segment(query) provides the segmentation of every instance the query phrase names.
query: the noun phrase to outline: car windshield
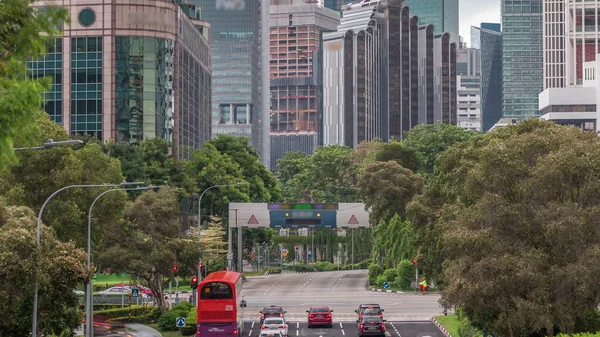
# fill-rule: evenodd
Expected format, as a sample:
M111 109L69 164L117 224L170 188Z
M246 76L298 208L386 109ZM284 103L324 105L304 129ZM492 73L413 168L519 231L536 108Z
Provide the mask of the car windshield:
M265 320L265 324L284 324L284 323L283 319L279 318L270 318Z
M312 308L311 311L311 313L328 313L329 311L329 309L327 308Z
M264 308L263 311L265 313L278 313L282 311L281 308Z
M376 315L380 313L380 308L364 308L362 312L365 315Z
M381 318L378 316L367 316L363 318L363 323L379 323L381 322Z

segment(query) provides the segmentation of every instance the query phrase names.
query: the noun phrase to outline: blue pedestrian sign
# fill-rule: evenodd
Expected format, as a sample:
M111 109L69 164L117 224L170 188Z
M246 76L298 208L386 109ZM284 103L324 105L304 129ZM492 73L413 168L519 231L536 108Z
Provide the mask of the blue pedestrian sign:
M185 327L185 317L179 317L177 318L176 319L176 327Z
M139 288L135 287L134 287L130 290L132 291L132 295L130 296L134 297L138 297L139 295Z
M390 287L390 283L388 282L383 282L383 286L385 289L389 289Z

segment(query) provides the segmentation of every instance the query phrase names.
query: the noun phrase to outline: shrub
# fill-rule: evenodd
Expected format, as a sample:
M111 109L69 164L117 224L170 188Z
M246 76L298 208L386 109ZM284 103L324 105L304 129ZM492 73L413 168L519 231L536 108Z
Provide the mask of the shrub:
M375 284L373 284L377 287L383 287L383 283L387 281L387 280L384 275L379 275L376 279Z
M122 307L95 311L94 314L102 317L111 318L124 317L135 316L139 316L146 315L150 313L152 309L151 307L141 306L126 306Z
M411 288L412 281L414 280L415 274L414 276L415 271L411 261L407 260L403 260L398 263L397 269L397 275L394 281L395 286L406 290Z
M163 313L157 321L159 330L164 331L173 331L177 330L176 323L177 316L178 317L180 317L177 312L176 312L172 310L168 310L167 312Z
M396 281L395 280L398 274L398 271L395 269L386 269L383 273L383 275L385 279L385 281L390 282Z
M365 260L360 262L354 265L355 266L354 269L368 269L371 264L373 264L373 260L371 259L367 259Z
M383 269L377 264L371 264L369 267L368 275L368 279L370 284L374 284L374 283L379 275L380 276L383 272Z
M282 272L282 268L268 268L266 272L266 274L281 274Z
M298 272L309 272L314 271L314 269L313 267L302 263L299 263L294 266L294 270Z
M185 327L179 328L180 334L183 336L192 336L196 332L196 328L195 326L187 325Z

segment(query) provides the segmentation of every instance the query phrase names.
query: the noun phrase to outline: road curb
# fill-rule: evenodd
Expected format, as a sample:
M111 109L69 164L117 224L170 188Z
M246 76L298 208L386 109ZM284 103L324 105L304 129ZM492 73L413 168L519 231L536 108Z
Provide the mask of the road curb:
M431 320L446 337L453 337L445 328L445 327L438 322L435 318L432 318Z
M401 294L406 293L402 291L390 290L381 289L370 287L369 290L378 292L395 293Z
M187 291L187 290L185 291L178 291L179 294L183 294L192 293L192 291ZM176 294L176 292L174 291L170 291L172 292L165 292L165 294L172 295L172 294Z

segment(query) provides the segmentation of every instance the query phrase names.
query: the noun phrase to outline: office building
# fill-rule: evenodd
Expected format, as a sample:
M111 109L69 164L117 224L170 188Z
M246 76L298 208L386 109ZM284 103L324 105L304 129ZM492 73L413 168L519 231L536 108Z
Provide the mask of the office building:
M482 23L480 27L471 27L471 46L480 50L481 82L481 116L482 132L488 132L502 116L502 34L500 31L500 24L486 23Z
M277 0L278 5L271 5L270 16L270 85L271 107L270 122L271 170L275 171L278 160L288 152L297 151L312 154L316 146L323 142L319 141L322 114L322 32L335 30L339 23L340 13L308 0Z
M179 158L188 158L193 150L201 147L204 142L210 139L211 50L209 42L200 32L208 27L206 23L187 16L183 9L171 1L122 0L118 2L108 1L110 7L99 2L72 2L66 8L70 14L71 22L64 24L64 35L56 39L48 54L40 60L29 62L31 76L52 76L54 80L52 90L46 94L44 108L55 122L63 125L71 135L83 134L92 135L103 141L138 143L145 139L160 137L172 143L174 155ZM64 2L59 0L47 0L34 3L34 6L64 6Z
M544 28L543 32L544 60L544 90L539 96L539 106L543 119L553 121L560 124L575 126L587 130L598 130L597 120L598 76L597 77L599 42L600 38L599 17L600 1L575 2L563 0L547 0L544 4Z
M538 95L543 89L542 12L542 6L543 0L524 0L520 1L502 0L501 6L503 34L502 61L502 116L508 118L514 118L519 120L531 117L539 116L538 103Z
M419 24L434 24L434 34L449 33L452 44L453 43L459 44L459 0L404 0L403 4L409 7L411 15L416 15L419 19Z
M457 125L466 130L472 130L481 131L481 50L473 48L466 49L458 49L456 65L457 73Z
M261 51L260 47L261 21L261 4L265 1L235 0L186 0L200 6L202 19L210 22L210 36L213 53L212 127L213 137L222 134L248 137L253 145L262 154L263 150L261 146L261 112L263 112L261 97Z
M418 25L418 17L410 15L409 8L397 0L363 0L344 7L340 24L335 32L324 33L324 145L334 144L353 147L363 141L368 141L378 138L388 142L392 138L403 139L405 133L417 124L438 122L456 125L456 44L450 42L450 33L435 35L433 25Z

